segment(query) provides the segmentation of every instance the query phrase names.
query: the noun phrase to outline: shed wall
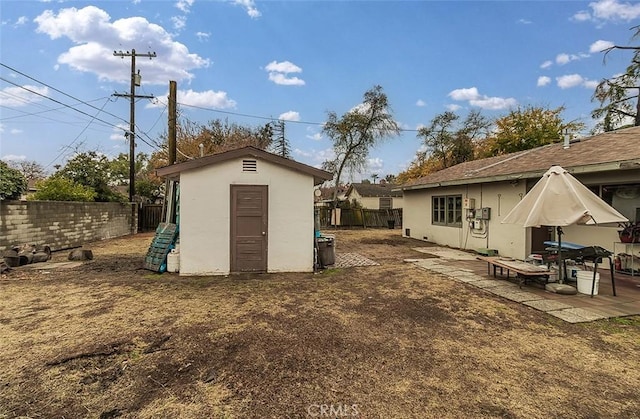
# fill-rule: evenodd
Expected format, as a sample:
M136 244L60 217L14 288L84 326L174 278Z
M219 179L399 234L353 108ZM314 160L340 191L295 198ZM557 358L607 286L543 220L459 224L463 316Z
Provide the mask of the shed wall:
M258 160L258 172L242 172L242 158L183 172L180 177L180 275L227 275L230 270L230 185L268 185L268 259L267 264L269 272L311 272L313 268L313 178L271 163Z

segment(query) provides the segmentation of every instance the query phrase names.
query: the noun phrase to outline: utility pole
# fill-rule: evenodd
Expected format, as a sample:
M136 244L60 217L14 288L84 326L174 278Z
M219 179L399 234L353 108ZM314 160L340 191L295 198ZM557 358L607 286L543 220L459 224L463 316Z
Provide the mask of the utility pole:
M168 103L168 164L170 165L175 164L176 160L177 132L177 81L170 81Z
M130 97L130 127L129 132L125 135L128 139L130 143L130 149L129 156L130 160L129 181L129 202L133 202L135 193L135 98L154 98L154 96L144 95L135 95L135 88L140 85L141 77L139 73L136 73L136 56L142 56L151 59L156 57L156 53L136 53L135 49L132 49L131 52L116 51L112 52L114 56L118 56L123 58L127 56L131 57L131 77L130 94L113 94L117 97Z

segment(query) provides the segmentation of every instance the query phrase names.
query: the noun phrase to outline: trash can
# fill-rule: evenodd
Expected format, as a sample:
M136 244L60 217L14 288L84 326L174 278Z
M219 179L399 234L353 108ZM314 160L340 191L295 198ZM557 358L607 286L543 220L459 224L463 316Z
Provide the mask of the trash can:
M393 219L388 219L388 228L390 229L394 229L395 227L395 220Z
M318 249L318 255L320 264L324 267L335 264L335 239L331 237L317 237Z

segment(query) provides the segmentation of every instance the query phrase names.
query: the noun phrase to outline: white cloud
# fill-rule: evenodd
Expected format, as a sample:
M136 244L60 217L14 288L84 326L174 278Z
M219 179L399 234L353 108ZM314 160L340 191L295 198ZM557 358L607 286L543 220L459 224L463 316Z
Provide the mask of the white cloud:
M2 89L0 96L0 105L4 106L15 107L26 106L32 103L41 101L44 99L39 95L47 96L49 92L48 87L40 86L25 85L21 87L13 86ZM33 92L39 93L37 94L31 92Z
M305 85L305 81L297 77L288 77L284 74L280 73L269 73L269 80L279 85L295 85L300 86Z
M582 10L573 15L573 19L577 21L597 21L601 22L606 21L620 21L629 22L640 17L640 4L627 2L623 3L617 0L599 0L588 4L592 11Z
M322 133L318 132L315 133L306 135L306 138L308 138L315 141L320 141L323 137Z
M264 69L269 73L269 80L279 85L299 85L297 86L305 85L305 81L297 77L289 77L290 73L302 73L302 68L288 61L279 62L275 61L271 61Z
M367 167L369 171L369 173L375 173L381 171L384 167L384 162L382 159L375 157L377 158L369 158L367 162Z
M569 61L570 63L570 58L568 54L564 53L557 55L555 60L557 64L562 65L567 64Z
M513 106L517 104L516 100L512 98L491 97L484 95L480 95L476 87L454 90L447 95L454 100L461 101L468 101L470 105L479 107L483 109L496 110L505 109Z
M448 94L449 98L450 97L454 100L460 101L471 100L476 99L480 97L478 90L474 87L470 88L455 89Z
M24 155L7 155L2 157L2 160L7 161L25 161L27 157Z
M580 86L585 88L592 89L596 87L599 81L591 80L587 79L578 74L571 74L569 75L564 75L556 78L557 85L562 89L566 89Z
M591 16L589 12L584 10L578 12L572 17L573 19L574 20L582 22L583 21L587 21L591 19Z
M45 11L33 20L37 25L36 32L48 35L51 39L66 38L73 42L73 46L58 57L58 64L65 64L77 71L96 74L99 80L114 81L129 85L130 79L129 73L123 70L122 61L130 58L113 56L114 47L123 46L127 48L135 48L137 53L156 52L157 57L152 60L139 58L137 62L145 83L166 85L166 80L189 81L194 77L190 70L209 67L210 61L190 52L186 46L174 40L172 35L162 27L142 17L131 17L111 21L111 17L103 10L93 6L88 6L81 9L71 8L61 9L57 14L50 10Z
M313 155L311 152L302 150L297 148L296 147L293 151L293 154L299 156L303 157L308 158L312 157Z
M330 161L335 159L335 154L333 148L329 148L322 150L311 149L309 150L305 150L298 148L294 148L292 152L294 156L295 156L306 162L316 168L321 168L323 162L328 160Z
M590 57L588 56L590 55L581 53L582 54L571 54L561 53L556 56L556 63L559 65L564 65L569 63L569 62L578 60Z
M544 62L540 65L540 68L545 69L551 67L553 63L551 60L548 60Z
M516 20L516 23L527 25L532 23L532 21L531 21L523 18Z
M289 111L279 115L278 119L281 120L296 121L300 121L300 115L298 112L294 111Z
M233 3L240 6L244 7L246 9L247 13L252 19L256 19L260 17L261 16L261 12L255 7L255 3L254 0L233 0Z
M184 29L186 26L187 17L185 16L174 16L170 18L172 19L171 20L175 29L178 30Z
M418 99L416 103L416 106L421 107L422 107L426 106L426 102L421 99Z
M446 109L452 112L455 112L462 108L463 107L457 104L449 104L445 106Z
M599 82L596 80L586 80L584 83L584 87L588 89L594 89L598 86Z
M620 20L629 22L640 17L640 4L636 3L622 3L617 0L598 0L600 1L593 2L589 4L592 10L593 17L602 20Z
M178 91L177 96L179 102L187 105L209 107L221 109L228 108L235 108L236 104L234 100L228 98L226 92L220 91L216 92L211 90L200 92L196 92L190 89L185 91Z
M288 61L278 62L274 60L268 64L265 68L268 72L289 73L301 73L302 69L298 66Z
M28 18L26 16L22 16L18 18L15 23L15 26L21 26L27 23L28 22Z
M191 10L190 9L194 2L194 0L178 0L176 4L175 3L175 7L182 11L182 12L187 13Z
M208 40L211 34L210 33L200 32L196 32L196 37L200 40L198 41L203 41Z
M546 76L539 76L537 82L537 86L539 87L548 85L551 81L551 78Z
M591 44L589 51L592 53L599 53L606 49L607 49L614 46L614 43L609 41L599 40Z
M123 142L128 140L125 136L125 132L129 132L129 128L130 128L128 124L116 124L118 125L114 126L111 134L109 137L110 140Z
M322 133L317 131L316 128L312 127L313 126L308 126L306 129L307 133L306 138L316 141L320 141L323 137Z
M515 106L517 103L516 99L511 98L489 97L485 97L481 99L471 100L469 103L473 106L479 107L483 109L496 110L506 109Z
M583 77L578 74L572 74L570 75L564 75L556 78L557 84L561 89L565 89L575 87L581 85L584 81Z
M16 128L12 129L11 129L10 133L13 135L17 135L23 133L23 130L19 129L14 129Z

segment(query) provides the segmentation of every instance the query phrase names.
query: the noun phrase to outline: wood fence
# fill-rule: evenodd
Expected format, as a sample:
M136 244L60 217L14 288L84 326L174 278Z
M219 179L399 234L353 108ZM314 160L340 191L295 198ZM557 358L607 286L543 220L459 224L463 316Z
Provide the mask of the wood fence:
M163 204L143 204L138 211L138 232L142 232L155 231L159 224L162 220L162 212Z
M333 227L335 226L339 227L386 228L401 228L402 224L402 209L384 209L380 210L366 209L338 209L339 219L336 226L332 219L332 210L329 208L316 208L317 216L321 228ZM157 227L162 220L162 204L144 204L139 208L138 219L138 231L142 232L155 231Z
M338 209L338 216L339 220L336 224L333 219L335 214L331 208L316 208L318 220L321 228L334 227L347 227L378 228L382 227L387 228L401 228L402 224L402 209L383 209L379 210L367 209Z

